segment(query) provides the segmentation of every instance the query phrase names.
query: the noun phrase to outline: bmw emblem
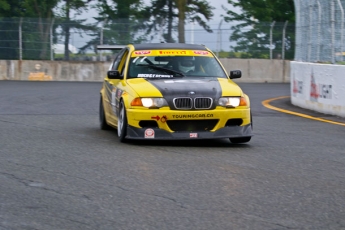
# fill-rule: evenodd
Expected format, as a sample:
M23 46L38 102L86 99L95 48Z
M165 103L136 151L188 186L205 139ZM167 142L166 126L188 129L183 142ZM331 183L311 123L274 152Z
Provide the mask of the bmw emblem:
M195 92L192 91L188 93L191 95L195 95Z

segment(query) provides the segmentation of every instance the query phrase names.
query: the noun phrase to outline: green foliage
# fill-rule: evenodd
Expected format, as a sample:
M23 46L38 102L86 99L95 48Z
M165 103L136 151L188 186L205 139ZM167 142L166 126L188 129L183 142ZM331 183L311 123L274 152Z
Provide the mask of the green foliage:
M88 42L85 46L81 48L83 52L84 51L97 45L101 43L106 44L125 44L144 41L143 37L137 36L137 32L141 30L145 27L144 21L150 17L144 7L142 1L138 0L113 0L109 1L103 0L98 0L97 4L93 7L99 12L99 16L95 18L97 26L104 28L103 31L104 38L102 41L100 36L102 31L99 31L99 33L95 33L92 35L93 39Z
M20 0L12 1L0 0L0 17L7 17L1 20L0 29L1 44L0 51L0 58L8 57L5 59L19 59L19 28L21 25L22 31L22 43L23 49L27 50L27 52L23 53L23 59L45 59L50 54L49 52L47 43L49 39L50 20L53 16L53 9L57 4L58 0ZM25 20L21 20L21 18L25 18Z
M212 10L216 9L205 0L151 0L151 6L147 7L145 11L149 12L150 17L150 21L147 25L147 30L149 33L153 31L157 32L160 31L161 27L167 25L167 29L164 31L163 36L166 42L174 42L177 40L172 37L172 30L177 28L179 36L179 42L185 42L183 37L185 32L184 27L185 21L191 21L196 22L208 32L212 32L211 28L207 25L207 21L209 21L213 16Z
M269 53L269 43L270 31L272 22L276 21L273 32L273 38L274 52L278 55L282 47L282 32L286 21L292 26L288 26L286 31L285 48L285 57L288 59L293 59L294 55L294 50L295 32L294 28L295 20L294 1L292 0L228 0L228 3L241 9L241 13L240 13L224 8L227 12L227 16L223 17L226 22L235 22L239 24L232 26L233 32L230 38L231 41L235 41L236 45L230 48L236 52L250 53L250 58L257 58L266 57Z
M57 19L57 23L58 21L61 26L62 32L56 35L61 36L62 36L64 41L65 50L64 51L64 58L65 60L69 60L70 53L69 50L70 31L73 29L75 32L90 31L94 30L95 26L83 24L86 20L87 19L81 20L75 18L79 15L87 8L88 4L93 0L61 0L65 2L63 6L60 10L60 14L58 14ZM74 10L76 12L72 17L71 15L71 10Z
M0 10L5 10L5 11L10 9L10 4L5 0L0 0Z
M258 54L254 55L253 53L249 52L243 52L225 51L215 52L217 51L213 52L219 57L217 58L222 58L247 59L252 59L250 58L257 59L268 59L269 57L269 55L267 54Z

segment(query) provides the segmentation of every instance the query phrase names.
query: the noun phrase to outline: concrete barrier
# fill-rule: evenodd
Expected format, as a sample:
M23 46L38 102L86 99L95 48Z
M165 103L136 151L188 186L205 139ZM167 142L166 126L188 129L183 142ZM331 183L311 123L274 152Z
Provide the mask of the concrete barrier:
M231 70L238 69L242 70L242 78L236 80L236 82L261 83L286 83L290 82L290 61L284 60L286 61L274 59L272 60L262 59L220 59L228 73Z
M30 61L32 60L18 61L7 60L5 61L0 61L0 80L42 80L65 81L102 81L109 67L110 63L102 62L77 62L69 61L71 62L59 61ZM41 78L38 76L42 76Z
M345 117L345 80L344 76L345 70L345 66L339 65L317 64L313 63L291 62L291 101L293 105L327 114L336 115L341 117Z
M87 61L83 62L79 61L36 61L26 60L22 61L10 60L0 60L0 80L39 80L68 81L102 81L110 65L110 62L95 62ZM242 70L242 78L236 80L236 82L245 82L262 83L266 82L271 83L285 83L290 82L290 68L289 61L257 59L220 59L227 71L238 69Z

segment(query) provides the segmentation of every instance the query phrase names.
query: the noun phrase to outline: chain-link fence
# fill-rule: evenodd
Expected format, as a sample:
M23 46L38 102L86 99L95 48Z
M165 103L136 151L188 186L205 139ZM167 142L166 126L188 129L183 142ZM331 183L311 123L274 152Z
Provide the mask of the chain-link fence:
M84 23L78 25L70 22L66 23L60 19L14 18L0 18L0 60L75 60L82 61L90 60L94 61L99 60L105 61L111 59L113 55L107 51L97 51L96 46L100 44L121 44L151 42L162 42L168 33L167 28L162 26L148 32L149 22L114 20L96 24ZM246 27L238 29L238 22L226 23L223 20L218 23L208 24L213 32L209 33L199 26L194 23L186 23L185 28L185 43L203 44L210 48L221 58L250 58L293 59L294 55L295 28L293 23L285 22L268 22L260 23L258 22ZM178 36L177 27L173 27L171 34L173 41L178 42ZM65 47L68 47L68 54L66 57Z
M305 62L340 63L345 59L343 58L345 49L344 40L345 33L344 32L344 14L345 0L294 0L296 9L296 43L295 60Z

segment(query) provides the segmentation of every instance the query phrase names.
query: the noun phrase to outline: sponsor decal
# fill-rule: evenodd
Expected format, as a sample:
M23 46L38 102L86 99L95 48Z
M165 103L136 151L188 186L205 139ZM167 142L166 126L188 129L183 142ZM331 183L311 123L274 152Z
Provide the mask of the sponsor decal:
M187 51L183 50L179 51L181 50L160 50L159 53L161 55L186 55L187 53Z
M163 82L166 83L188 83L195 84L193 83L197 84L201 84L199 83L203 84L208 83L208 82L204 80L205 81L201 80L167 80Z
M332 85L321 84L317 84L313 75L313 73L312 72L311 79L310 98L311 101L317 102L318 100L318 98L327 99L332 99Z
M194 54L201 55L207 55L210 53L207 51L203 51L197 50L192 52L194 52Z
M315 79L313 75L313 72L311 76L311 81L310 96L310 100L313 101L317 101L319 95L318 94L317 83L316 85Z
M294 95L299 94L303 94L303 81L299 81L294 79L293 82L293 93Z
M198 133L190 133L190 138L197 138L198 137Z
M30 73L28 77L28 80L33 81L50 81L52 80L52 76L46 75L46 73L44 72L37 72L35 73Z
M111 106L114 113L115 115L116 113L116 112L119 106L119 101L123 93L124 92L120 89L116 88L112 88L111 93ZM109 86L112 87L114 86Z
M37 81L48 81L52 80L52 76L48 75L46 75L46 73L41 71L41 64L37 64L39 63L35 64L35 68L34 72L30 72L29 77L28 75L28 80Z
M113 89L111 93L111 106L114 113L116 113L116 108L118 105L118 103L116 93L116 89Z
M144 135L145 133L145 138L155 138L155 131L152 129L146 129Z
M136 77L143 78L173 78L173 75L167 75L151 74L138 74L138 76Z
M325 99L332 99L332 85L320 84L319 85L319 97Z
M147 55L151 54L151 51L147 50L143 50L141 51L136 51L134 52L136 56L137 55Z
M182 115L172 115L172 118L177 119L192 118L208 118L213 117L213 114L186 114Z
M118 89L117 90L117 98L120 98L122 94L122 90Z

